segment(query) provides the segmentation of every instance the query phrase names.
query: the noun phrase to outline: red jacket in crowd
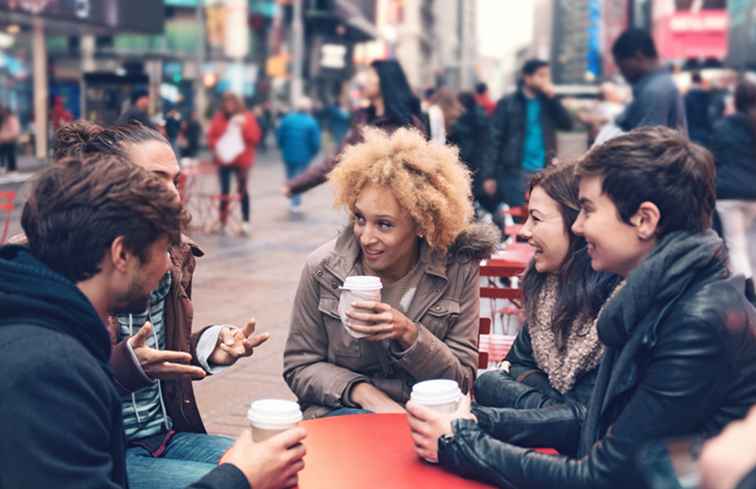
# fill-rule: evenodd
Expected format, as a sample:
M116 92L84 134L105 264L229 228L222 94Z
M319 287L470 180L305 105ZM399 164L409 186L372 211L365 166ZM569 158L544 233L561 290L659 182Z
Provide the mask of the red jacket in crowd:
M250 168L254 162L256 145L261 141L261 131L257 122L252 113L248 111L245 111L240 114L244 117L244 123L242 127L242 135L245 145L245 150L234 160L232 164L243 168ZM208 147L214 154L213 159L215 164L221 164L215 155L214 149L217 143L226 131L229 121L229 119L221 110L214 115L207 137Z

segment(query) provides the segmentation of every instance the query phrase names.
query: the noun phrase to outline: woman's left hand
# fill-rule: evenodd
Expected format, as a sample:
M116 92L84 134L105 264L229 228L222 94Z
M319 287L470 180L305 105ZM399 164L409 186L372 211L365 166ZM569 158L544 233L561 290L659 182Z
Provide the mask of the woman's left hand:
M349 327L356 332L368 335L364 339L371 341L395 340L405 349L411 347L416 341L418 334L417 326L399 311L387 304L373 301L358 301L353 304L346 314L349 319Z
M477 421L470 408L471 402L469 395L464 397L456 411L450 414L440 413L409 400L405 407L407 412L413 441L418 455L429 462L438 463L438 439L444 435L454 435L451 423L454 419L469 419Z

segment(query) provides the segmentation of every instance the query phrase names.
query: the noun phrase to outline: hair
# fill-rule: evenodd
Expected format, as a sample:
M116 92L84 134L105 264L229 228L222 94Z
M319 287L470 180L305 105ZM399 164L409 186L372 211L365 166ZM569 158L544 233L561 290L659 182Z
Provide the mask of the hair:
M371 65L378 75L381 95L384 105L385 117L398 126L413 126L413 117L422 120L422 114L419 101L411 89L401 65L395 60L374 60Z
M464 108L467 111L473 110L477 107L477 103L475 97L472 92L467 91L463 91L458 94L457 98L459 102Z
M171 244L178 244L185 217L179 200L158 177L136 165L116 156L101 154L79 159L67 160L51 167L38 178L22 213L21 223L33 254L52 269L76 283L94 276L100 271L100 265L115 238L123 235L125 248L134 253L142 262L146 261L148 248L159 239L167 237Z
M438 105L444 117L444 123L447 130L461 115L464 110L457 97L453 92L445 88L439 88L431 99L431 103Z
M539 59L534 58L526 61L523 65L521 72L523 76L531 76L537 72L541 68L549 66L549 62Z
M378 129L366 127L363 131L364 142L348 147L342 155L339 163L329 176L336 189L335 206L347 206L351 211L363 189L370 184L382 185L390 189L399 203L410 215L420 229L425 240L433 250L445 253L462 230L469 224L473 214L470 186L470 172L460 160L456 148L427 141L417 129L401 128L390 135Z
M646 57L652 59L658 59L658 53L653 39L646 30L632 28L625 31L617 38L612 46L612 53L615 59L625 59L633 57L639 52Z
M140 99L143 97L149 97L149 93L145 90L143 89L139 89L132 92L130 99L132 104L134 104Z
M658 206L661 216L657 232L658 238L675 231L702 232L710 227L715 203L715 169L713 157L709 151L691 142L677 131L666 127L656 126L638 128L626 134L612 139L592 149L578 162L577 170L578 176L599 176L602 180L602 192L607 194L615 205L622 220L628 224L643 202L650 202Z
M703 83L703 78L701 72L697 71L693 71L690 76L691 76L691 81L692 83L696 83L698 84Z
M486 83L484 82L480 82L475 85L475 93L481 95L487 92L488 91L488 87Z
M575 163L563 163L549 168L535 175L530 184L530 193L538 186L558 205L565 231L569 237L570 242L566 261L561 265L558 275L557 301L553 310L551 324L560 350L566 347L566 341L576 320L595 318L619 280L618 276L612 274L594 271L591 266L591 261L586 251L586 243L585 239L572 233L571 228L579 214L578 179L575 174ZM541 292L546 283L549 273L537 271L532 261L523 278L524 309L528 322L533 322L537 311L542 305L538 303ZM587 334L587 330L575 332L580 335ZM590 322L585 323L586 328L590 327Z
M105 128L96 124L82 120L78 120L64 125L56 132L52 152L55 161L60 161L66 158L78 158L88 155L103 154L128 159L129 146L152 141L156 141L169 144L166 138L156 130L142 124L137 121Z
M221 110L225 112L225 102L229 100L234 101L239 112L244 112L245 108L244 101L240 96L235 93L231 92L225 92L222 96L222 103Z

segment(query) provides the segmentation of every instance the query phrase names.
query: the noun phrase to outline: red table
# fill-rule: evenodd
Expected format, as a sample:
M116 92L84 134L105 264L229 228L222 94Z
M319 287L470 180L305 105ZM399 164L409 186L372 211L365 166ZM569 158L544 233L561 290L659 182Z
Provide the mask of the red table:
M440 466L424 462L416 454L405 414L363 414L316 419L303 422L302 426L307 430L305 468L299 475L299 489L441 489L445 488L464 489L491 489L489 485L465 479L444 470Z
M518 275L525 271L533 255L534 251L532 247L524 243L512 243L505 249L494 254L490 259L481 261L480 276L501 276L505 277Z

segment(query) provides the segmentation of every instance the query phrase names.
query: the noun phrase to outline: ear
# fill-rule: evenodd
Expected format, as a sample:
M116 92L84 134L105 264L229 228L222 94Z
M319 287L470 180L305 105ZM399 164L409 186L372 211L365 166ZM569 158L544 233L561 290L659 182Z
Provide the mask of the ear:
M641 241L645 241L656 238L659 222L661 218L661 213L658 207L654 203L647 201L643 201L640 205L636 213L630 219L631 224L635 227L637 236Z
M127 249L124 242L125 240L124 236L117 236L111 243L109 251L109 256L104 257L105 260L109 260L112 268L120 272L127 272L129 262L134 258L133 254Z

